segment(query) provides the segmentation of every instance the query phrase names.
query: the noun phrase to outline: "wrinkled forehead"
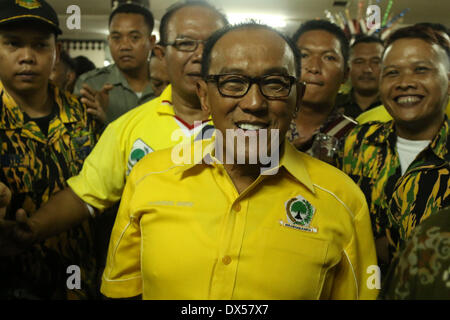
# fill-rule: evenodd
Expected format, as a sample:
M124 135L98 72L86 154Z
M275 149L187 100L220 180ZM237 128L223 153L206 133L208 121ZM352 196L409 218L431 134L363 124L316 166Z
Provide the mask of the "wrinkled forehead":
M218 40L211 51L210 60L210 74L221 72L225 69L233 69L240 70L249 74L259 74L264 73L270 69L275 69L284 70L286 74L295 75L295 58L291 48L285 40L273 31L259 28L250 28L246 29L240 29L231 31L227 33Z

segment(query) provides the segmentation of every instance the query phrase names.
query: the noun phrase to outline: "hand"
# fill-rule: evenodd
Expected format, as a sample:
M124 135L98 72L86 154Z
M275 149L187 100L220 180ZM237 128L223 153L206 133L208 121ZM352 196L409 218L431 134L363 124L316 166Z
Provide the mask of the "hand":
M33 243L35 239L35 235L32 230L31 225L26 213L23 209L19 209L16 214L16 220L14 221L5 220L6 212L11 200L12 195L10 190L7 186L0 182L0 256L5 256L18 254Z
M106 119L106 113L109 103L109 92L114 86L110 84L105 84L100 91L96 91L87 84L83 84L80 93L82 97L80 101L87 106L87 112L95 117L100 123L105 123Z

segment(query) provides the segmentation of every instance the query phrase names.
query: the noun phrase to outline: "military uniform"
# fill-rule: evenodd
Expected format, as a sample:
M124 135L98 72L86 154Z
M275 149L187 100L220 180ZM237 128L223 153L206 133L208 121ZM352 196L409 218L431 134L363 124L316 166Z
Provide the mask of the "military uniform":
M354 97L354 93L353 88L350 92L346 93L339 93L336 98L336 102L335 105L339 111L345 115L355 119L361 114L366 111L374 108L382 104L380 100L378 99L371 104L367 109L363 110L361 108L356 101Z
M123 114L136 107L156 97L155 96L150 84L148 84L142 93L141 98L131 89L126 79L122 73L118 68L116 64L112 64L112 65L102 68L90 71L80 76L76 83L74 93L78 96L84 82L97 91L101 90L104 85L108 83L114 85L113 89L109 93L109 105L106 114L106 122L109 123L118 118Z

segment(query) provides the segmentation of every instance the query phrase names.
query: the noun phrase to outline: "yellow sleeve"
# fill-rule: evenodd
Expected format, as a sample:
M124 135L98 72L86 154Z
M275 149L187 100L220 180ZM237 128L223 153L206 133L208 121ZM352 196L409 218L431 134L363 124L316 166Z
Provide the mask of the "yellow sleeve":
M342 259L340 264L337 268L331 295L331 299L344 300L356 299L367 300L377 299L379 284L382 275L378 272L375 276L379 276L378 282L372 281L374 274L370 271L377 268L377 260L375 247L368 208L365 202L354 220L354 234L351 240L344 250Z
M71 177L67 182L71 189L85 202L101 211L105 210L119 200L122 194L126 178L126 166L124 147L121 143L116 132L115 128L109 125L105 130L98 142L90 154L86 159L80 172L77 176Z
M132 173L125 187L121 202L112 231L108 249L106 265L102 276L101 291L105 296L113 298L125 298L134 297L142 293L142 285L140 265L140 252L141 244L140 219L133 215L131 208L134 192L134 177Z

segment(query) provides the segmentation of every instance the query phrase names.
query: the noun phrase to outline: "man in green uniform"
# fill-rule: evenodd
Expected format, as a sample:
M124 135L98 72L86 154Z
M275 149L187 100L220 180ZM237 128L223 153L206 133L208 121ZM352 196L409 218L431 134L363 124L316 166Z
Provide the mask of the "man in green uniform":
M81 76L76 82L74 93L83 97L81 101L89 107L88 111L101 120L109 123L133 108L155 97L154 93L150 84L149 66L149 57L155 43L155 37L151 35L154 25L154 20L150 11L138 4L124 4L116 8L109 17L109 33L108 41L112 57L115 63L109 66L100 69L96 69ZM95 103L97 95L101 105Z

